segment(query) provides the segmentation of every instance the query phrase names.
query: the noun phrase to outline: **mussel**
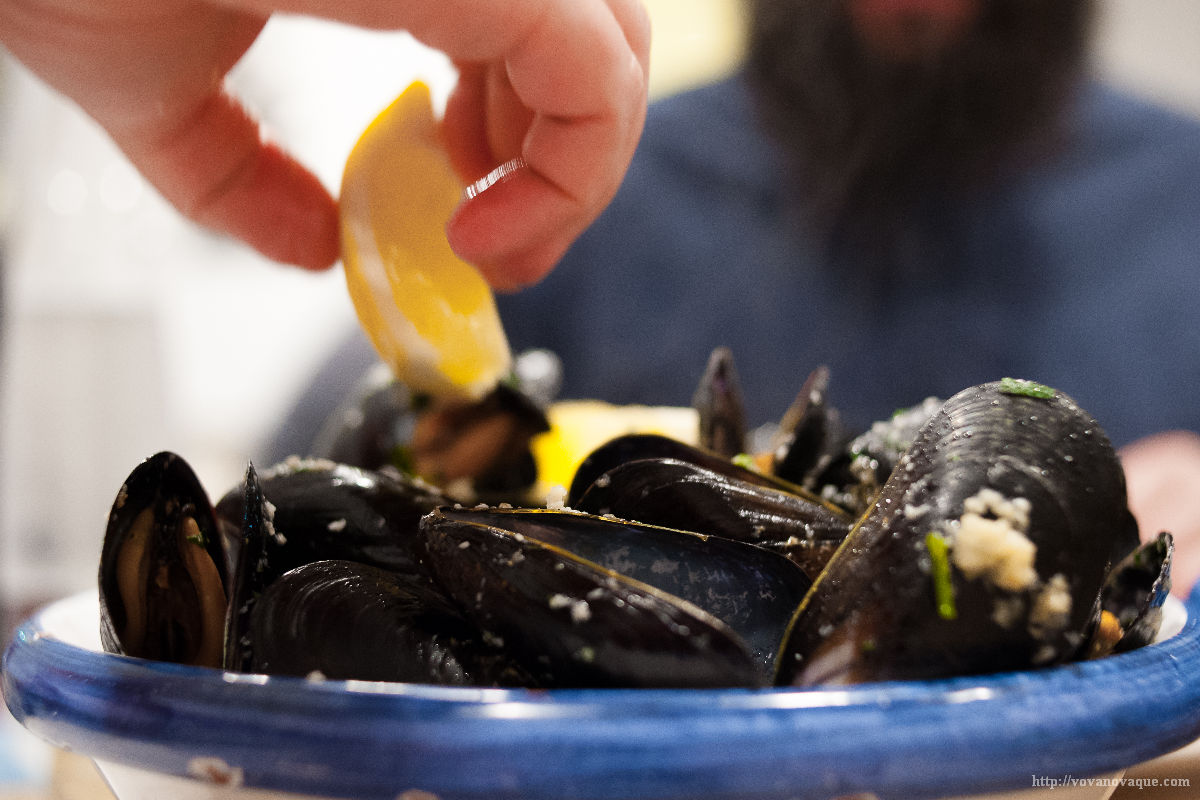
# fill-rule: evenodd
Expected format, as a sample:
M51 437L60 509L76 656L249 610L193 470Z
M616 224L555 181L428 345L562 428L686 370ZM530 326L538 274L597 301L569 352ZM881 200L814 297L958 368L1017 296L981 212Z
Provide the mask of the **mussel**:
M769 473L750 468L708 449L688 444L661 434L649 433L634 433L620 435L604 443L589 453L577 467L568 490L567 503L573 506L610 470L632 461L647 459L667 459L690 463L736 480L807 496L813 495L796 484L781 479Z
M1100 590L1115 558L1137 546L1137 526L1125 503L1124 474L1114 449L1096 421L1066 395L1035 383L1007 380L973 387L954 396L924 425L882 489L872 508L861 518L798 609L784 652L782 681L801 685L888 679L929 678L1026 668L1064 662L1080 654L1098 622Z
M246 671L325 678L488 686L536 686L536 679L521 670L503 651L484 641L477 629L466 621L445 595L423 575L393 572L350 561L329 560L313 562L289 571L270 584L256 602L249 620L247 636L253 643Z
M746 451L747 428L741 387L731 351L728 347L717 347L711 353L707 366L693 395L692 404L698 415L698 441L702 447L728 458L732 458Z
M321 460L291 459L259 474L251 463L242 484L229 491L216 506L227 550L234 554L230 619L226 628L225 667L249 672L261 661L254 652L261 642L250 633L256 606L263 594L285 573L316 561L337 560L348 561L427 582L419 539L419 518L447 500L435 487L391 470L372 471Z
M548 510L439 510L422 520L432 571L469 618L534 671L542 671L549 686L758 686L773 681L780 639L790 615L809 584L802 572L787 559L759 548L729 540L573 512Z
M272 535L266 545L271 551L271 572L274 577L308 562L327 559L350 560L394 571L417 571L420 558L415 546L420 517L451 499L437 487L389 468L372 470L321 459L292 458L259 472L251 466L244 481L227 492L216 504L216 513L228 551L235 554L243 544L248 511L265 502L267 510L257 512L267 516Z
M577 510L603 514L755 544L789 556L811 577L818 575L848 532L854 520L847 513L812 496L733 477L733 470L721 473L694 463L667 458L648 458L625 462L602 474L571 506Z
M771 445L772 473L782 478L811 489L821 475L837 457L843 436L838 411L828 402L829 369L821 365L808 376L792 404L784 413Z
M545 408L561 383L561 365L555 355L542 349L522 352L514 362L512 375L475 403L440 400L415 393L379 365L366 372L350 396L321 427L311 452L304 455L371 470L389 467L421 477L457 495L461 500L520 501L536 480L536 469L530 449L531 437L548 429Z
M1170 568L1174 550L1173 536L1165 531L1136 549L1114 567L1107 578L1102 596L1102 607L1112 618L1119 633L1108 649L1103 643L1095 648L1095 656L1110 652L1122 652L1146 645L1154 640L1161 626L1164 604L1172 585Z
M294 459L259 472L250 464L245 479L213 508L191 468L177 455L162 452L138 465L122 487L108 521L100 566L101 636L107 650L141 657L273 674L487 686L755 687L934 678L1045 666L1139 647L1156 636L1169 583L1173 541L1166 531L1144 545L1126 503L1123 469L1101 427L1067 395L1036 383L1008 379L969 388L942 404L931 400L833 450L835 412L824 403L826 372L813 372L786 430L788 446L755 465L788 463L816 492L728 456L739 433L730 362L717 356L698 398L709 405L710 445L722 441L725 454L652 435L621 436L596 449L577 470L565 508L462 507L442 490L388 466L374 470L318 459Z
M99 580L101 639L106 651L162 661L209 666L220 666L229 582L229 576L213 511L206 493L190 466L175 453L161 452L140 463L125 480L110 511L100 559Z

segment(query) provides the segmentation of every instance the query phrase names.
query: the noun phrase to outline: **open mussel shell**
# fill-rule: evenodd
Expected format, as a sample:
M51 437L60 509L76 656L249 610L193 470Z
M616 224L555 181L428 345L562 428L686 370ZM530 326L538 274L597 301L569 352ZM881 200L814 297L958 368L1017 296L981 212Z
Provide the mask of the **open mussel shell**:
M789 616L809 584L801 571L787 559L759 548L719 538L632 524L579 513L542 510L439 510L423 519L431 567L439 583L459 602L467 616L532 669L544 671L551 686L755 686L768 684L773 677L778 646Z
M379 469L385 466L404 467L410 464L407 448L412 437L418 411L423 405L404 384L396 380L390 367L381 362L371 366L358 380L349 394L321 426L310 449L306 451L311 456L366 469Z
M340 679L434 683L444 685L532 685L531 679L509 665L501 653L482 642L478 633L426 577L407 573L396 573L348 561L317 561L289 571L272 583L255 603L248 634L255 644L247 668L254 672Z
M1079 652L1099 617L1099 593L1115 553L1127 553L1137 541L1137 527L1126 505L1124 474L1111 444L1095 420L1066 395L1036 384L1009 380L973 387L954 396L926 423L885 484L873 508L857 524L799 608L781 664L783 681L799 684L889 679L920 679L1027 668L1069 660Z
M1168 532L1161 532L1158 536L1142 545L1114 567L1107 578L1102 595L1102 608L1114 616L1120 627L1121 637L1114 643L1113 652L1124 652L1153 642L1162 623L1163 606L1171 589L1171 567L1174 551L1173 536Z
M712 351L706 368L693 395L692 404L698 415L698 441L702 447L728 458L746 452L746 440L747 432L742 389L730 347L719 346Z
M161 452L140 463L126 479L110 511L102 549L99 574L101 641L107 651L158 660L206 666L220 666L229 577L210 501L191 467L175 453Z
M571 507L600 516L608 514L653 525L681 529L759 545L790 557L811 577L817 576L850 529L854 519L835 507L789 492L721 474L693 463L666 458L631 460L603 474Z
M819 366L808 376L792 404L783 415L771 446L772 473L791 482L813 488L819 475L826 470L839 455L844 436L838 412L828 403L829 369L825 366Z
M550 426L544 410L515 385L501 383L479 401L465 404L434 403L419 415L409 447L413 472L441 486L450 487L462 498L477 498L497 502L518 502L535 481L537 470L530 443L534 436L549 430Z
M344 401L323 424L308 455L374 471L389 467L422 476L443 486L463 479L471 484L472 497L498 492L510 499L519 498L537 476L529 445L530 437L549 428L545 410L561 384L562 365L557 356L547 350L529 350L516 356L511 375L478 402L447 405L415 392L394 377L389 367L378 363L366 371Z

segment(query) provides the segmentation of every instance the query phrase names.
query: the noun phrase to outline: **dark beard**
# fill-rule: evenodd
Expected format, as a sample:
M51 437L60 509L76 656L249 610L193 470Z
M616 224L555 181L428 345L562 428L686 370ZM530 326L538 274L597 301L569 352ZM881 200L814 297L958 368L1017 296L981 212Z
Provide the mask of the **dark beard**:
M986 0L976 25L958 42L923 60L894 62L872 54L860 41L840 0L749 0L751 25L747 73L769 132L783 145L805 218L832 248L853 244L855 260L912 261L903 252L924 247L910 225L916 209L951 194L974 189L1053 150L1058 140L1060 112L1083 72L1092 20L1092 0ZM899 265L883 263L880 268L894 270ZM914 260L930 260L918 253Z

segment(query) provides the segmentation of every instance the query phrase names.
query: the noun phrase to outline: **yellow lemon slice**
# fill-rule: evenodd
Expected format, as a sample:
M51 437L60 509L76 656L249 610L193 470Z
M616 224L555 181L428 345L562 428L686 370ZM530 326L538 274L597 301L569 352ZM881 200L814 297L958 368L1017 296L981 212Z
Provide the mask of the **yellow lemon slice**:
M657 433L691 444L697 444L699 423L697 411L686 407L629 405L621 406L593 400L567 400L551 404L546 412L551 430L534 437L531 446L538 472L538 491L543 492L555 486L569 486L580 463L597 447L618 436L635 433Z
M510 370L511 355L490 287L475 268L455 256L448 244L444 229L464 190L444 152L427 85L416 81L370 124L347 158L339 203L343 264L349 292L363 329L398 379L415 391L442 397L480 398Z

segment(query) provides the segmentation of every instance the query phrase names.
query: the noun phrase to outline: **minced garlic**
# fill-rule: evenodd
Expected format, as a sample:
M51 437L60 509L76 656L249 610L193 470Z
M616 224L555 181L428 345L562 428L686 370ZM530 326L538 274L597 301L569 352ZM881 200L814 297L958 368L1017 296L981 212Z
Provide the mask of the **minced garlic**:
M1029 630L1035 637L1042 638L1066 628L1069 624L1072 601L1068 579L1059 572L1051 578L1036 596L1030 612L1029 623Z
M994 489L984 488L964 502L964 512L954 532L951 554L954 565L968 578L984 577L999 588L1015 592L1031 588L1037 584L1038 577L1033 565L1037 547L1025 534L1028 529L1030 505L1025 498L1006 498Z
M547 490L546 501L546 508L552 510L565 510L566 506L567 492L566 488L561 485L557 484L552 486Z

